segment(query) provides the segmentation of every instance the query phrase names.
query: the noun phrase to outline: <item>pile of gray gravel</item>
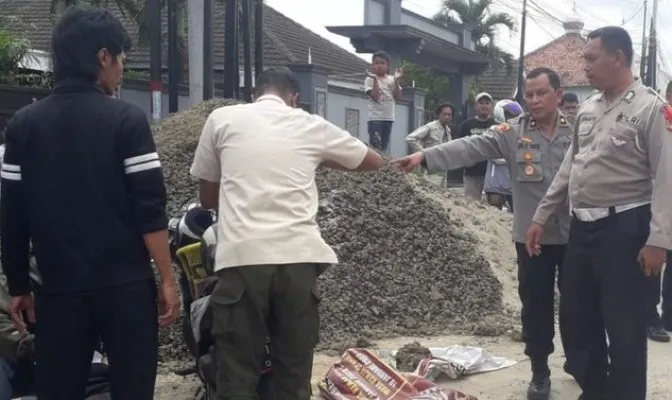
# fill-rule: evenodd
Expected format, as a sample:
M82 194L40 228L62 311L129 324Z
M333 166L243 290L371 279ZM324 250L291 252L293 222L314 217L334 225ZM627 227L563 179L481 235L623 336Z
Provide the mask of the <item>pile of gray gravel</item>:
M318 221L325 239L339 255L340 263L330 268L320 279L322 323L321 346L331 347L338 343L346 343L363 336L370 339L402 335L407 336L433 335L446 332L461 333L475 333L486 316L502 313L502 287L479 250L476 242L459 220L451 219L451 213L425 193L442 190L420 182L416 178L388 168L378 172L358 174L329 170L319 171L317 181L321 198Z
M317 181L321 199L318 218L324 238L337 252L341 263L328 269L320 278L319 287L321 295L321 349L340 348L363 338L375 339L400 335L428 335L446 332L474 332L485 317L502 313L502 286L479 251L477 243L460 221L451 218L451 212L425 194L442 190L419 182L416 177L402 174L392 169L385 169L377 172L357 174L328 170L318 170ZM234 102L220 99L204 103L192 109L167 117L153 126L155 138L164 169L169 196L169 213L174 216L180 205L196 194L198 185L189 177L189 170L200 133L206 118L214 108ZM186 357L178 325L161 334L161 357L165 362ZM444 196L460 196L442 191Z

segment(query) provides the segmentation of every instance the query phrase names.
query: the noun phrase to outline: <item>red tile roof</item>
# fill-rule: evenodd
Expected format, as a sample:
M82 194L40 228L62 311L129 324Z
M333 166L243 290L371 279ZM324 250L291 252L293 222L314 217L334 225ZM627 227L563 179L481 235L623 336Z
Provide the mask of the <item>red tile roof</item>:
M584 62L582 56L582 50L587 40L578 33L567 33L562 36L525 55L525 65L526 73L537 67L547 67L552 69L558 73L563 87L567 87L590 86L584 72Z

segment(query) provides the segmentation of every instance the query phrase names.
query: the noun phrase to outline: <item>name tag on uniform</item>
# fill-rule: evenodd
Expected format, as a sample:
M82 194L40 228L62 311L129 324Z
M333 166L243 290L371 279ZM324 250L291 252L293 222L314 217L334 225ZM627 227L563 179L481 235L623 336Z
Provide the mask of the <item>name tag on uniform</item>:
M622 112L620 113L619 113L616 119L616 122L621 123L622 123L636 127L639 123L640 122L640 118L635 116L631 116L627 115Z

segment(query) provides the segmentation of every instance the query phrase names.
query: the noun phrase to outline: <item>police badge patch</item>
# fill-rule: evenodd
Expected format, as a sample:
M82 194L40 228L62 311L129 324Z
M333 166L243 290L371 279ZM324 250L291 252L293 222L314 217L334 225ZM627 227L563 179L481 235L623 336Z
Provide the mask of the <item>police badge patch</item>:
M511 128L511 126L507 123L501 123L495 127L495 130L501 133L503 133L508 132Z

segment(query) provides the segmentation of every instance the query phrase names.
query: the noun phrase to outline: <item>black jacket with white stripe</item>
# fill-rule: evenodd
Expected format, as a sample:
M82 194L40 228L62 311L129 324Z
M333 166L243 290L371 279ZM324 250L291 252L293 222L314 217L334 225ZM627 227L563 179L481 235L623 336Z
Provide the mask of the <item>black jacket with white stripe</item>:
M29 280L29 247L31 243L42 279L43 289L49 293L89 292L101 288L152 278L153 272L142 234L167 229L166 194L161 167L147 118L141 109L128 103L108 97L96 86L78 80L57 84L51 95L18 111L8 123L5 134L6 146L1 172L0 223L2 266L12 296L31 292Z

